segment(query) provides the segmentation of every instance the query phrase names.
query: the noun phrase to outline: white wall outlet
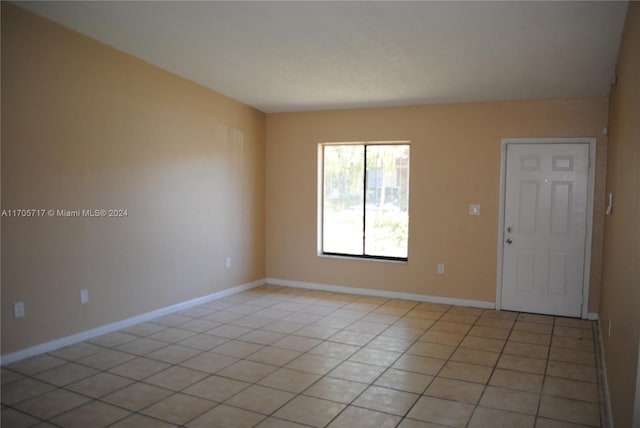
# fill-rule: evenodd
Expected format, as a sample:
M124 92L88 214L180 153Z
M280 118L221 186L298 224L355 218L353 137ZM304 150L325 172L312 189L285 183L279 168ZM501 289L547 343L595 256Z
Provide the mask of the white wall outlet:
M16 318L20 318L24 317L25 313L24 308L24 302L21 301L19 302L14 303L14 317Z
M85 304L88 303L89 299L88 289L83 289L81 290L80 291L80 300L81 304Z
M478 204L470 204L468 214L472 216L479 216L480 214L480 205Z
M225 260L225 265L226 269L230 269L232 265L232 262L231 257L227 256Z
M445 272L445 267L444 263L439 263L437 266L437 273L440 274L444 274Z

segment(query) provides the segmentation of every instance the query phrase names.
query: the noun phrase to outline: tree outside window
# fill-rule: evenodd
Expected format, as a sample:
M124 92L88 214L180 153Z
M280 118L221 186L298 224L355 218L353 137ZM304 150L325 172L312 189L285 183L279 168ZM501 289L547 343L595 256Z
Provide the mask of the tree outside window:
M322 254L407 260L408 256L409 190L409 160L410 148L409 144L382 143L322 144L322 250Z

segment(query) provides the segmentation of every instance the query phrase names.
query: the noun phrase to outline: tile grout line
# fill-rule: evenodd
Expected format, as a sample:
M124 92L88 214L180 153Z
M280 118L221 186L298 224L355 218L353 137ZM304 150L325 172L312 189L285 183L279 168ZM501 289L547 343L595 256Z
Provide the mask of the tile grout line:
M549 343L546 356L544 369L543 374L543 380L540 391L538 400L538 404L536 408L535 423L537 423L539 418L541 417L540 412L542 405L543 394L546 382L547 382L547 376L549 364L551 360L551 348L553 345L553 341L555 330L556 319L554 316L553 323L551 329Z
M396 426L399 426L408 416L415 407L416 405L424 395L438 375L442 370L446 364L446 360L445 362L440 368L434 375L428 375L433 377L432 378L425 387L413 404L409 408L401 418ZM432 325L424 332L430 331L437 322L442 320L445 314L448 313L452 306L448 305L448 309L441 314L437 319L433 320ZM403 353L404 356L409 348L410 349L413 344L417 343L424 334L418 337ZM465 335L460 341L458 345L464 340ZM455 352L455 348L454 350L451 355Z
M388 370L392 368L395 363L404 355L406 355L407 350L411 348L415 343L419 342L420 337L422 337L426 332L430 330L437 321L441 319L444 314L451 308L449 307L438 319L434 320L432 324L420 335L415 339L411 343L403 352L399 352L400 355L395 359L393 363L386 367L384 371L379 375L359 394L338 414L332 420L327 426L341 414L361 396L362 396L369 387L375 385L375 382L381 378ZM422 395L428 388L431 383L432 383L436 376L434 375L432 379L418 396L411 406L409 408L403 415L399 415L391 414L393 416L399 416L400 420L396 426L402 422L407 416L415 405L419 400ZM412 311L409 310L402 316L404 317L408 313ZM412 309L414 309L419 305L415 304ZM379 337L386 329L376 336ZM372 408L367 410L373 410ZM379 411L378 409L373 411ZM382 413L386 413L381 411L380 411Z
M502 356L506 347L510 337L514 330L517 321L518 315L516 315L513 320L507 336L504 340L504 343L500 351L494 364L491 369L491 372L486 382L483 386L482 391L477 400L474 406L474 409L467 422L467 427L470 423L476 413L478 408L481 407L480 404L488 388L490 382ZM471 331L472 329L468 330Z
M212 348L208 350L204 350L196 348L192 348L184 345L180 345L181 339L179 339L180 341L167 342L160 340L166 344L164 346L141 355L115 349L126 342L108 347L88 341L82 342L80 343L87 343L102 349L86 355L77 357L74 359L69 359L65 357L61 357L51 354L47 354L53 357L66 361L57 367L69 364L76 364L96 370L96 373L91 374L81 378L76 379L68 384L60 386L35 378L34 376L46 371L55 369L55 367L35 372L30 375L24 375L19 372L15 372L26 378L35 380L50 385L56 389L60 389L87 397L91 400L119 407L110 403L102 401L104 397L111 394L126 388L137 383L141 383L146 384L145 380L159 373L161 373L171 368L176 367L184 368L181 363L187 360L203 354L211 352L214 353L215 348L231 341L243 341L241 337L256 331L260 330L270 324L281 321L280 319L271 322L265 325L254 327L246 327L252 330L234 338L226 338L225 342L216 345ZM111 367L97 369L94 367L83 364L80 361L92 355L103 351L106 350L112 350L125 353L132 356L132 359L139 358L147 358L168 364L168 366L158 372L149 375L140 379L130 378L125 376L125 378L132 380L132 383L113 390L108 393L96 398L71 390L67 389L69 385L73 384L97 375L103 373L121 376L110 372L109 370L127 363L127 361L117 364ZM404 351L397 353L399 354L392 363L381 366L359 361L363 364L374 367L382 367L383 369L381 373L367 385L365 389L348 403L345 404L345 408L334 417L337 417L346 409L350 406L369 388L377 381L404 355L414 355L406 352L414 345L419 342L426 332L430 331L437 322L442 320L445 315L450 312L453 307L454 306L448 305L448 309L441 314L437 319L430 321L433 321L429 327L425 329L425 331L412 340L411 344L404 348ZM163 360L159 360L153 357L147 357L150 354L171 346L184 346L199 352L198 353L185 359L173 362ZM452 357L458 349L463 348L462 343L467 337L475 337L486 338L483 336L472 336L471 332L486 311L484 310L478 315L477 315L475 320L463 337L454 348L451 352L443 365L438 371L420 394L418 394L418 398L409 409L404 414L404 416L400 416L401 421L405 419L422 395L423 396L435 378L439 376L445 365L450 361ZM414 318L407 315L413 309L409 309L399 316L396 320L391 323L381 323L387 327L379 333L371 335L374 336L363 344L355 345L358 349L343 359L339 359L342 361L339 365L351 360L349 359L354 355L367 347L375 338L381 337L384 332L390 328L395 326L404 318ZM493 374L498 369L497 365L500 359L504 354L504 351L515 328L518 318L516 317L513 322L508 335L505 339L495 363L492 367L489 377L483 385L483 390L479 398L474 406L474 413L479 406L479 402L484 394ZM546 381L548 366L550 359L552 346L556 346L553 341L556 324L556 318L554 317L550 339L547 349L547 353L545 361L545 367L543 377L543 384L539 394L538 405L538 409L536 413L536 418L538 415L541 403L541 398L543 394L542 390ZM206 332L196 332L189 330L180 329L180 325L203 318L213 313L226 310L229 306L225 307L227 308L215 309L207 314L202 314L198 316L189 315L185 315L192 319L178 324L169 325L161 324L155 324L163 327L162 331L173 328L191 332L193 336L200 334L206 334ZM385 301L365 313L368 314L352 320L351 322L338 329L335 334L346 331L355 332L352 330L348 330L348 327L360 321L365 317L373 313L392 300L386 299ZM335 309L331 312L327 313L315 321L305 323L305 327L312 325L322 319L327 318L334 312L345 306L347 306L351 303L355 303L360 298L357 298L348 303L344 303L339 306L329 306ZM193 383L179 391L171 391L174 393L171 396L181 393L188 395L190 395L187 393L182 392L190 386L210 378L223 369L222 367L215 372L201 372L206 374L205 377ZM261 350L272 346L277 349L281 349L290 350L290 349L273 346L273 342L269 344L260 344L261 348L246 355L239 359L239 361L252 361L246 359ZM250 384L242 390L231 396L226 398L223 402L218 402L207 400L215 404L212 407L202 413L205 413L230 399L234 396L240 393L251 386L260 384L257 383L263 378ZM285 405L290 401L303 394L308 389L323 378L328 377L330 371L321 376L301 392L297 393L288 401L283 404L280 408ZM310 348L302 352L291 360L289 360L281 365L275 366L277 370L284 368L292 361L304 355L314 355L309 353L309 351L314 348ZM232 305L249 305L251 300L240 299ZM137 339L131 339L130 342L143 338L147 338L157 333L150 333L144 336L140 336L134 335ZM294 295L283 301L291 301L300 300L301 295ZM334 343L342 343L330 341L331 336L327 338L323 339L315 346L319 346L320 344L329 342ZM262 308L268 308L280 304L281 302L275 301ZM290 333L285 333L285 337L292 336L296 336L296 332L304 327L300 327L299 329ZM69 412L78 407L75 407L53 417L51 418L56 418ZM233 323L234 319L229 321L221 323L221 325L238 325ZM133 414L142 414L138 411L134 412L128 409L124 409ZM381 386L379 387L393 390L397 390L393 387ZM312 301L306 306L318 304L317 301ZM270 413L267 418L277 412L279 408ZM47 393L45 393L26 399L30 400ZM18 409L8 405L7 408L15 409L17 411L23 413ZM247 316L251 316L250 314L244 313L239 319ZM566 348L563 346L559 346L559 348L573 350L572 348ZM140 409L143 410L155 404L150 404L150 405ZM419 304L415 304L412 308L416 308ZM305 308L300 308L297 312L301 311ZM574 328L571 326L565 326L563 327ZM593 333L593 324L591 324L592 328L592 335ZM389 315L387 314L381 313L380 315ZM263 296L254 299L259 299L265 296ZM202 397L194 396L195 397L203 399ZM577 400L571 399L574 401L580 401L582 400ZM371 322L373 321L366 320L366 322ZM304 370L297 370L298 371L304 372ZM15 403L18 404L25 400ZM160 401L169 398L166 397ZM81 406L89 403L85 403L79 406ZM304 337L310 338L307 336L299 336ZM151 320L147 322L153 323ZM249 344L253 342L245 342ZM425 342L429 344L433 342ZM468 348L472 350L476 348ZM149 384L157 387L157 385ZM287 369L290 370L295 370L297 369ZM406 392L408 391L398 390L401 391ZM206 307L205 304L201 305ZM330 294L327 298L333 294ZM470 418L473 416L473 412ZM124 417L130 417L128 415ZM116 421L112 423L118 423ZM30 414L24 413L31 416ZM161 331L156 332L160 333Z

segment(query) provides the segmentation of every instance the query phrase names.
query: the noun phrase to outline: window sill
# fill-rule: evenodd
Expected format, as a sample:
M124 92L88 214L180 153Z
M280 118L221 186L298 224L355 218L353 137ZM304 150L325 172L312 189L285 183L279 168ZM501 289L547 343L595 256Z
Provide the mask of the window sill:
M341 255L333 254L317 253L318 257L323 258L331 259L350 260L356 261L375 262L379 262L401 264L408 264L408 259L398 259L377 257L359 256Z

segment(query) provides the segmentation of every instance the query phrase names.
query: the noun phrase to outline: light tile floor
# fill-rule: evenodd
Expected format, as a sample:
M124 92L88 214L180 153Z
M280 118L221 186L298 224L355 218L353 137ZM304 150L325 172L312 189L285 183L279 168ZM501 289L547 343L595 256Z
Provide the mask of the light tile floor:
M547 428L601 426L593 322L574 319L278 287L267 285L45 354L2 367L2 428L66 426L70 427L258 427L263 428L324 427L426 428L431 427L536 427Z

